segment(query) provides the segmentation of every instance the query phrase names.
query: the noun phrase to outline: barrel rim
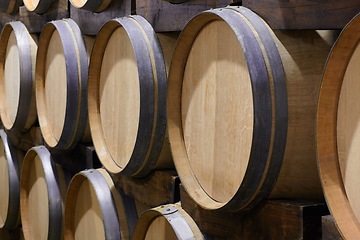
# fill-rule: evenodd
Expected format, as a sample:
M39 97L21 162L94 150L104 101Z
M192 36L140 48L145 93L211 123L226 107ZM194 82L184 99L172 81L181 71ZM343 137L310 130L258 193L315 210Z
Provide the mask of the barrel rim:
M193 219L192 219L190 215L177 204L169 204L163 205L158 207L146 210L139 218L134 230L133 239L145 239L146 234L149 227L154 220L158 217L164 217L167 221L172 227L178 239L186 239L181 236L184 234L187 236L194 236L194 239L202 240L204 238L200 230ZM186 221L172 221L177 218L184 218Z
M116 205L113 198L112 193L108 184L102 173L95 169L88 169L80 172L73 177L70 183L67 194L66 198L65 209L65 237L69 239L75 239L73 235L74 233L73 227L74 223L74 218L73 220L78 193L77 191L84 181L88 180L92 186L95 192L100 208L104 226L105 238L108 239L121 239L120 235L119 222Z
M188 42L194 40L194 36L208 23L215 20L225 21L232 28L234 32L239 32L244 31L245 27L249 27L242 18L236 18L236 24L230 22L230 17L237 13L233 9L225 8L205 11L194 17L185 27L179 38L173 54L173 58L178 59L175 64L173 61L170 69L167 105L168 115L169 138L174 160L179 176L191 198L204 208L215 210L222 210L234 212L240 211L252 206L259 202L263 197L268 195L276 181L277 175L267 174L266 178L273 178L271 184L259 186L258 185L262 180L262 174L267 164L271 140L272 116L271 106L267 105L271 102L270 85L262 53L258 50L258 60L264 65L261 67L256 67L254 71L263 73L262 78L251 74L251 70L255 65L249 62L248 56L249 52L243 49L260 49L257 41L250 47L243 47L246 41L238 37L239 43L243 50L250 74L252 85L254 100L259 96L256 92L262 79L266 79L263 85L262 94L265 99L258 100L258 103L254 102L254 125L252 146L257 148L252 147L251 151L250 160L243 181L232 199L226 203L221 203L214 200L206 194L197 181L196 177L192 175L192 171L187 162L187 155L182 134L182 124L180 114L181 110L177 102L181 97L181 89L184 65L192 43ZM271 164L280 168L282 159L282 154L279 156L271 156ZM287 134L287 116L282 123L282 136ZM253 197L259 187L262 192L259 198ZM247 34L242 34L241 38L247 35L254 37L253 33L249 28ZM179 47L182 37L189 43L185 43ZM284 146L279 145L279 150L284 151ZM284 76L281 84L285 84ZM285 104L285 109L287 113L287 104ZM259 104L261 100L266 103ZM247 16L248 21L253 21ZM241 31L238 26L242 26ZM259 119L260 115L264 119ZM185 165L187 169L183 169Z
M151 171L151 167L155 165L157 157L160 153L161 147L164 139L166 126L166 105L160 107L161 101L152 103L154 98L156 101L155 90L162 93L162 97L166 98L166 76L160 71L166 71L164 60L158 60L162 55L154 54L155 64L150 55L154 49L149 48L160 43L145 43L150 39L157 40L153 30L146 20L139 16L128 16L130 17L116 18L111 20L104 24L96 37L90 62L89 69L89 89L88 94L89 120L91 133L95 149L100 160L106 169L113 173L120 173L124 175L132 175L141 176L145 175ZM97 87L100 79L100 75L102 59L107 43L113 32L119 27L123 28L127 34L133 47L137 64L140 89L140 102L138 131L132 154L126 166L123 168L118 165L111 155L106 145L99 115L100 109L98 101L99 97L99 90ZM159 54L161 48L158 46L159 49L155 49ZM155 136L159 142L154 143ZM157 81L157 88L153 84ZM154 78L154 74L157 74L157 78ZM156 69L152 68L154 63Z
M337 125L337 115L338 103L341 87L346 69L353 52L360 42L360 14L358 14L345 26L332 48L328 56L324 69L319 92L316 120L316 141L317 161L320 178L326 201L330 211L342 236L347 239L356 239L360 234L360 222L355 216L347 197L339 166L337 146L337 135L336 131Z
M87 86L88 64L85 45L81 35L80 29L76 23L71 19L65 19L48 22L45 26L40 36L38 50L36 60L36 102L40 127L45 141L49 147L59 149L73 149L84 134L88 116L87 103ZM46 59L47 52L51 37L54 31L58 31L60 36L64 53L66 68L66 80L67 90L65 116L60 137L58 141L53 135L49 125L47 123L46 109L44 87Z
M30 0L23 0L23 2L25 6L28 11L33 12L39 14L44 14L50 7L54 0L38 0L38 3L34 5L34 3Z
M50 153L45 146L39 146L35 147L32 147L25 155L21 173L20 184L20 208L23 227L23 232L26 239L33 239L31 229L25 225L30 225L31 220L26 218L28 215L29 206L28 205L28 199L29 183L27 180L30 174L31 170L29 167L34 159L36 155L38 155L43 167L43 169L47 186L48 199L50 199L48 207L49 214L48 225L48 239L60 239L62 230L62 215L61 196L59 184L59 178L56 169L55 163L52 159Z
M27 124L28 118L30 113L33 84L31 49L29 41L30 35L27 29L23 23L19 21L6 23L1 33L0 40L2 46L7 46L10 34L14 32L17 43L17 47L19 54L19 61L20 83L19 96L16 116L14 122L11 121L7 113L7 107L4 98L5 98L4 79L4 70L6 53L7 47L0 48L0 90L2 93L0 99L0 105L2 110L0 115L5 128L12 131L13 129L23 131L28 129L32 124ZM32 123L36 120L35 118Z
M0 137L2 142L4 146L4 151L6 158L8 168L9 176L9 196L8 209L6 219L4 219L4 224L0 228L5 229L12 230L17 226L18 218L20 210L20 188L19 167L18 158L15 147L11 144L5 131L2 128L0 131ZM8 214L13 213L15 214Z
M83 1L75 0L70 0L70 2L75 8L82 9L95 12L101 12L105 10L109 5L111 2L111 0L96 1L92 0L88 0L84 2Z
M269 196L278 178L282 165L287 140L288 118L288 101L286 81L285 72L282 63L282 61L275 42L270 32L270 28L265 21L249 9L244 7L233 7L229 6L225 8L230 9L239 13L250 22L259 37L259 45L261 43L264 49L264 58L267 58L269 66L271 70L271 74L269 74L269 80L274 99L271 100L274 107L273 111L272 128L273 132L270 145L270 150L268 158L268 162L264 170L264 174L257 192L240 210L244 212L250 210L257 205L260 201Z

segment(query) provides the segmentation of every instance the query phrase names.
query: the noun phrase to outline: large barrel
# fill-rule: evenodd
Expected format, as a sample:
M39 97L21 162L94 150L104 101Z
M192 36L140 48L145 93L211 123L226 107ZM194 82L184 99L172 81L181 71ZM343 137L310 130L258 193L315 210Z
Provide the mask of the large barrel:
M112 20L105 24L99 32L95 41L89 68L89 90L88 101L91 136L98 156L105 168L113 173L120 173L126 175L142 176L148 173L155 167L167 167L172 164L168 141L165 139L166 131L166 101L167 79L166 69L161 48L155 33L150 24L143 18L139 16L132 16Z
M360 155L358 146L360 139L359 125L360 121L360 105L358 102L358 97L360 89L359 77L360 71L359 67L360 59L360 17L358 14L343 30L333 47L327 61L324 71L318 102L316 137L318 163L320 175L324 192L328 206L344 239L359 239L360 233L360 197L358 189L360 182L359 176L360 172L359 159Z
M66 199L65 216L65 240L79 240L84 239L88 240L123 239L130 239L132 233L136 223L137 215L135 204L133 199L117 191L109 174L103 169L92 169L83 171L75 175L70 184Z
M37 46L37 40L35 36L31 36L22 22L10 22L5 25L1 33L0 40L0 103L1 119L6 129L25 131L29 129L34 123L37 117L36 113L35 92L35 65Z
M0 130L0 139L1 137L0 146L0 228L3 229L11 230L18 226L20 222L20 173L19 166L21 165L22 157L21 153L11 144L4 130Z
M1 0L0 3L0 13L6 13L10 14L17 11L22 1L23 0Z
M262 19L248 9L241 7L229 7L206 11L193 18L182 31L175 48L170 69L168 88L168 123L171 148L176 168L182 183L190 196L203 207L209 209L221 209L234 212L250 209L265 197L309 199L323 199L317 168L315 148L315 120L317 93L319 88L323 67L335 37L331 31L272 31Z
M201 232L194 221L179 205L175 204L168 204L155 208L145 211L140 217L135 227L132 240L175 240L179 239L184 240L188 239L201 240L205 239Z
M38 146L30 149L25 156L22 168L20 182L20 206L22 226L25 239L30 240L45 240L49 239L58 240L63 239L63 228L65 199L67 187L70 182L72 175L54 162L51 157L50 152L43 146Z
M87 91L88 69L88 55L86 49L85 43L80 30L76 23L70 19L53 21L46 24L40 36L36 62L36 103L41 131L45 141L49 147L60 149L72 149L82 139L85 141L91 141L90 135L86 128L88 123L87 116Z
M85 0L87 1L81 0L70 0L71 4L75 7L77 8L86 10L94 12L101 12L105 10L111 2L111 0Z
M54 1L55 0L23 0L25 6L28 11L33 12L39 14L44 14L49 8Z

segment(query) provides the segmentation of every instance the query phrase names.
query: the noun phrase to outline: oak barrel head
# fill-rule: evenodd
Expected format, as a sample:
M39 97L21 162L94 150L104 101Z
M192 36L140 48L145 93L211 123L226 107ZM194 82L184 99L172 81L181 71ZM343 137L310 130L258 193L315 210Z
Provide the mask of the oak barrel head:
M75 7L81 9L82 9L94 12L101 12L105 10L111 2L111 0L100 0L102 1L96 0L85 0L87 1L81 0L70 0L71 4Z
M45 146L38 146L30 149L25 156L21 173L20 188L20 206L23 232L26 239L62 239L63 235L63 210L67 186L71 178L71 174L63 170L61 166L56 164L53 161L50 153Z
M23 23L19 22L10 22L5 25L2 31L0 38L1 45L0 52L0 64L1 68L0 73L0 88L1 96L0 100L1 114L1 118L5 128L9 130L13 130L26 131L33 125L37 118L35 100L35 65L37 46L37 41L36 37L30 35Z
M318 100L316 138L319 171L324 192L330 211L344 239L357 239L360 234L360 219L359 196L357 189L359 182L359 178L358 151L357 144L359 137L358 127L360 111L358 101L358 92L360 88L358 81L360 53L359 46L360 34L360 18L357 14L341 32L328 57L324 71Z
M133 221L137 219L137 214L133 199L128 197L124 197L115 187L110 175L103 169L93 169L83 171L75 175L70 184L66 200L65 215L65 239L71 240L92 239L96 240L101 239L130 239L135 224Z
M153 240L157 239L160 240L191 239L201 240L205 239L194 221L179 205L175 204L169 204L150 209L144 212L140 217L135 227L134 233L132 239L141 240Z
M0 138L1 136L0 145L0 208L0 228L10 230L15 229L20 223L19 219L20 207L20 194L19 161L18 155L15 147L9 142L7 135L4 130L0 130Z
M166 69L160 45L153 29L145 19L139 16L132 16L111 20L102 27L95 41L89 68L89 92L88 99L90 128L93 142L100 160L107 170L113 173L120 173L126 175L143 176L149 173L156 165L163 147L166 129L166 92L167 86ZM167 160L171 162L171 157L167 155Z
M59 149L73 149L80 140L91 141L86 131L87 125L87 87L88 65L88 57L84 40L76 23L70 19L64 19L47 23L44 28L40 37L36 66L37 75L36 80L36 102L40 127L45 141L49 147Z

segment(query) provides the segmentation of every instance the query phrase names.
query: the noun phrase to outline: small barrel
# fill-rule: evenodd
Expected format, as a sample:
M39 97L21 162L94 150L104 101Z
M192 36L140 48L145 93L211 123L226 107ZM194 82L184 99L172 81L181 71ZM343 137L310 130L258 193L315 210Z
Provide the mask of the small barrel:
M344 239L358 239L360 235L360 197L358 189L360 182L359 148L360 140L359 124L360 122L360 105L358 102L360 87L359 79L360 71L359 65L360 63L360 15L358 15L350 21L340 34L329 55L324 71L318 102L316 135L317 153L320 177L328 206L341 233Z
M167 79L166 68L160 44L156 35L150 24L142 16L132 16L114 19L106 23L99 32L94 44L89 67L89 92L88 96L89 118L92 139L98 156L105 168L113 173L120 173L125 175L140 176L145 175L155 168L164 168L172 165L172 160L168 142L166 138L166 99Z
M83 171L75 175L70 184L66 199L65 216L65 240L90 240L123 239L130 239L132 233L137 219L137 214L134 200L130 197L119 193L115 187L110 175L103 169L91 170Z
M205 239L201 232L194 221L179 205L175 204L168 204L155 208L145 211L140 217L135 227L132 239L135 240L178 240L176 239L184 240L188 239L201 240Z
M228 7L206 11L194 17L186 26L180 35L173 55L169 75L167 107L169 136L174 163L182 183L188 194L204 208L209 209L236 212L249 210L265 198L288 198L322 200L323 196L317 170L315 147L315 119L317 95L326 58L335 39L333 31L273 31L258 15L243 7Z
M4 130L0 130L0 139L1 137L0 146L0 211L0 229L5 229L10 230L14 229L19 225L20 221L20 173L19 169L21 164L22 156L18 150L11 144Z
M20 182L20 206L22 226L25 239L30 240L45 240L49 239L58 240L63 239L63 216L67 186L70 182L72 175L54 162L51 157L50 152L43 146L38 146L30 149L25 156L22 168Z
M49 8L54 1L55 0L23 0L23 2L25 6L28 11L33 12L38 14L42 14L46 13Z
M87 98L88 62L88 56L83 37L77 24L72 19L65 19L63 20L53 21L46 24L40 36L39 45L36 62L36 102L40 127L44 140L49 147L59 149L69 149L74 148L79 141L91 141L90 132L86 131L88 123Z
M31 36L22 22L10 22L5 25L1 33L0 40L0 96L1 119L5 128L11 130L27 131L35 122L37 117L36 111L35 94L35 66L37 46L37 41L36 36Z
M20 5L22 2L22 0L1 0L0 3L0 13L6 13L10 14L15 12L19 10L18 9Z
M94 12L101 12L105 10L111 2L111 0L74 0L70 0L71 4L75 7L77 8L86 10Z

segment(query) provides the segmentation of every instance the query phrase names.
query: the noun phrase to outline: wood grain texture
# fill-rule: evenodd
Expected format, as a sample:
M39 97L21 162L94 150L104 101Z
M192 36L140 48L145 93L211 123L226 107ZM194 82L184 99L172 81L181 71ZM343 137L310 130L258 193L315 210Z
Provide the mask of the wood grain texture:
M14 123L18 109L20 94L20 80L21 82L20 74L21 74L19 70L20 66L19 51L17 46L17 42L14 31L12 31L9 37L6 49L4 78L5 88L5 94L6 92L5 101L6 111L8 115L10 122Z
M76 201L76 210L74 214L74 228L75 230L74 235L75 239L105 239L105 230L103 226L102 217L99 203L97 197L93 188L88 180L84 180L78 190L78 198L73 200Z
M73 175L69 172L63 170L61 166L54 163L51 158L50 152L43 146L39 146L30 149L25 156L21 174L20 191L20 206L22 223L25 239L63 239L63 229L64 225L63 220L64 202L68 183Z
M335 222L334 217L333 219L332 215L327 215L322 217L322 237L323 239L334 240L342 240L345 238L342 238L341 234L340 234Z
M358 66L360 62L360 45L357 45L349 61L343 80L340 92L337 116L337 145L339 164L341 174L347 197L356 217L360 220L360 203L359 205L360 197L358 194L357 187L360 183L358 176L360 169L357 160L360 156L358 152L357 144L359 144L359 117L360 109L357 103L358 93L360 86L358 83L357 78L360 72Z
M43 240L47 239L48 235L49 222L48 218L49 214L48 204L49 198L48 199L47 185L44 172L40 158L37 156L34 160L30 167L29 185L28 205L29 215L29 230L33 238Z
M323 31L304 30L300 31L274 31L278 50L280 54L284 67L286 79L288 98L288 132L285 153L280 173L276 184L270 196L274 198L284 197L317 200L321 200L323 195L317 168L315 142L315 120L317 104L317 100L322 74L326 60L332 46L336 39L337 35L337 31Z
M59 141L64 127L67 99L67 75L65 57L64 53L63 44L61 40L60 35L58 31L54 31L49 40L49 44L47 48L47 55L46 55L44 87L45 95L45 104L46 108L45 112L47 119L49 130L56 141Z
M190 215L196 223L203 234L208 234L215 240L231 239L238 240L250 240L257 239L261 240L296 239L308 239L321 240L321 216L328 214L328 210L326 204L318 202L282 199L272 200L265 200L248 214L236 213L229 213L204 209L191 199L182 186L180 186L180 195L182 208Z
M21 21L27 28L30 33L40 33L45 25L48 21L66 18L70 17L68 2L68 0L55 0L46 13L42 14L37 14L33 12L28 11L25 6L18 7L18 12L10 14L0 13L0 25L5 25L5 23L13 21Z
M248 164L252 142L253 122L253 99L250 78L244 55L236 37L232 30L225 22L215 21L206 25L197 36L188 55L183 78L181 103L182 125L186 150L191 169L197 180L208 195L215 200L222 203L228 201L234 196L242 181ZM228 177L229 181L222 181ZM233 109L240 109L239 112Z
M0 211L0 228L1 228L5 225L7 217L9 213L8 211L9 201L9 197L10 193L9 189L10 183L8 166L6 157L5 152L5 148L3 144L4 143L0 143L0 153L1 151L0 160Z
M39 14L44 14L49 9L51 5L54 1L55 0L23 0L25 6L28 11L33 12Z
M151 223L147 231L145 238L145 240L156 240L154 239L163 240L175 240L179 239L177 238L175 233L171 226L165 218L161 216L154 219Z
M74 7L90 11L95 12L101 12L105 10L111 2L111 0L101 0L103 1L89 0L86 1L82 0L70 0L71 3Z
M190 239L203 240L204 238L202 234L196 224L190 216L177 204L169 204L167 205L163 205L146 211L142 214L137 223L135 227L134 232L132 239L136 240L149 239Z
M0 12L3 13L11 14L17 12L19 7L22 2L21 0L4 0L0 2Z
M208 0L197 0L189 1L185 3L181 4L172 4L168 2L161 0L136 0L136 14L140 15L146 18L151 24L154 28L156 32L160 32L181 31L184 27L187 22L194 16L202 11L214 8L224 7L234 2L233 0L222 0L218 1Z
M16 229L20 224L20 177L19 177L24 155L22 151L16 148L12 145L8 136L4 130L0 130L0 134L1 140L0 139L1 164L1 183L0 190L1 188L0 209L0 229L7 230L11 231Z
M347 82L351 81L348 75L344 83L344 78L351 59L358 45L360 37L360 17L357 16L344 28L333 47L326 64L324 71L323 78L319 94L316 123L316 134L317 156L321 181L328 206L344 239L357 239L360 234L360 226L359 221L349 201L341 172L342 171L340 166L344 167L343 163L339 162L339 158L338 151L337 140L338 142L337 130L338 124L337 120L340 96L343 81L346 89ZM349 118L355 120L357 113L353 111ZM343 145L340 150L343 151ZM354 60L358 57L354 56ZM357 129L353 129L354 133Z
M36 126L32 126L28 131L24 133L19 131L13 130L6 130L6 132L11 142L16 148L20 149L25 152L26 152L31 148L35 146L43 145L44 143L41 132L40 127Z
M181 180L190 196L206 209L221 209L234 212L248 210L265 197L322 200L322 193L317 170L315 148L315 119L317 96L322 72L328 53L338 33L330 31L279 31L273 32L260 17L244 7L228 8L211 10L197 16L190 21L181 34L174 52L169 78L168 97L168 117L169 135L174 161ZM210 35L202 39L201 45L196 43L204 31L216 21L220 21L227 25L230 33L236 35L230 51L233 55L235 45L242 49L246 62L244 69L250 75L248 79L251 89L247 96L241 91L236 89L245 85L238 83L242 67L236 66L232 68L230 64L222 65L222 71L215 72L211 61L207 62L214 53L214 61L221 66L224 60L221 54L231 44L225 44L231 35L221 41L216 50L220 52L216 55L213 47L208 47L211 51L202 50L208 55L195 52L215 40ZM224 121L219 121L219 130L210 124L202 131L203 124L199 124L193 129L187 130L186 116L191 112L187 106L191 95L195 100L198 89L202 89L203 93L194 103L198 107L194 112L194 122L201 118L201 113L207 113L205 120L211 122L211 114ZM191 67L192 51L199 58L193 64L195 74L201 74L203 64L206 71L206 85L189 85L192 92L187 95L187 61ZM213 76L219 77L222 90L229 84L228 90L223 92L220 96L228 99L232 106L228 110L226 104L213 104L219 99L210 83ZM234 122L232 115L226 115L226 111L234 115L238 111L235 120L240 121L243 116L249 116L245 112L248 105L252 105L250 120L251 125L245 122ZM211 185L212 177L217 184L222 199L215 197L204 183ZM215 173L211 169L211 159L209 155L216 151L220 153L218 159L225 161L214 167ZM242 142L238 136L245 137L240 131L249 127L249 139ZM229 151L227 149L224 132L231 137ZM207 141L212 138L212 133L218 144L213 147ZM246 169L245 173L234 169L234 163ZM222 167L226 168L221 177L215 178L216 171L221 172ZM195 166L199 160L202 172L198 173ZM244 176L239 179L226 178L237 174ZM232 191L225 189L234 179ZM227 152L236 153L230 161ZM249 147L247 155L239 152ZM216 32L224 31L225 27L219 27ZM201 157L201 153L209 154ZM241 161L249 162L242 165ZM203 175L208 180L202 180ZM227 195L221 192L227 190ZM231 141L238 141L237 145ZM251 98L252 102L245 100Z
M97 35L102 26L108 21L114 18L119 17L123 17L132 14L131 8L132 2L131 0L120 0L122 1L113 0L104 11L98 13L89 11L83 9L79 9L71 5L70 6L70 13L71 17L79 26L83 34L92 35Z
M166 138L166 98L167 80L166 69L160 44L152 27L145 19L139 16L132 16L124 18L116 18L106 23L100 31L94 45L89 68L89 117L91 133L95 148L100 160L108 171L115 173L121 173L125 175L144 176L156 167L171 167L171 157ZM163 49L173 50L170 46ZM165 41L165 43L173 43L173 41Z
M140 88L138 70L134 52L129 38L125 30L121 26L113 32L108 41L103 57L99 81L99 93L100 119L103 131L104 139L106 143L109 153L120 168L124 168L130 159L136 142L140 115Z
M39 48L36 65L37 72L36 79L36 89L37 107L40 127L45 141L51 148L64 149L73 149L79 141L90 142L89 132L86 131L88 122L87 105L88 53L86 47L92 48L91 44L86 46L80 30L74 21L70 19L61 20L49 22L45 27L40 37ZM89 40L85 42L91 43Z
M108 239L112 237L117 237L123 239L129 239L132 233L133 222L137 217L135 206L132 198L126 197L117 191L109 174L103 169L81 171L73 178L69 187L66 203L65 235L65 239Z
M342 29L360 10L360 4L357 0L341 1L332 0L320 1L308 1L304 0L298 1L276 0L263 0L259 1L247 0L243 0L242 5L252 10L261 16L266 21L267 21L271 28L276 29Z
M37 117L35 102L35 65L37 46L37 37L29 34L25 26L21 22L17 21L6 24L1 35L0 40L3 46L0 51L1 78L0 79L1 83L0 90L2 92L1 105L1 115L2 121L6 129L11 130L27 131L35 122Z
M179 202L179 179L175 171L156 171L152 173L144 178L139 179L135 178L112 174L112 178L116 186L120 189L126 194L133 197L136 200L150 207L154 207L165 204L174 203Z

